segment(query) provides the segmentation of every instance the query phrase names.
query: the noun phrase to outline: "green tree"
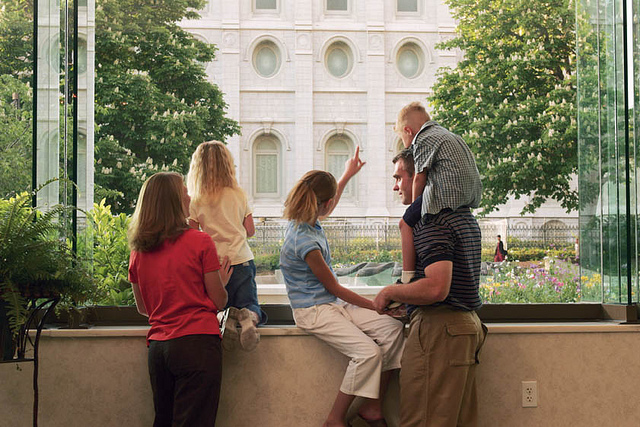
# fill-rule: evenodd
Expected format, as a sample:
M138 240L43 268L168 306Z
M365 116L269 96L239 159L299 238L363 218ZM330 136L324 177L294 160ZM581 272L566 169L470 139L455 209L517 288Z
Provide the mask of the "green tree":
M0 9L0 76L0 135L0 198L31 189L32 127L32 101L33 95L30 85L32 75L33 25L32 16L33 6L31 2L22 0L2 1Z
M12 75L19 78L25 83L31 79L32 72L33 32L33 5L32 1L22 0L3 0L0 5L0 59L0 75Z
M4 197L29 190L31 186L32 126L32 92L30 87L12 75L0 75L0 129L3 129L0 133L0 197Z
M465 58L453 69L441 69L430 100L436 120L464 138L475 154L484 187L482 208L485 214L513 197L532 196L523 212L533 212L547 199L557 200L568 212L577 209L577 192L570 187L570 181L577 172L577 161L575 47L575 8L573 0L448 0L447 4L458 23L456 37L439 45L441 49L461 49Z
M218 87L208 81L202 64L213 60L216 47L197 40L177 24L182 20L199 18L195 11L204 7L204 0L104 0L97 2L96 13L96 199L104 198L118 212L130 212L134 206L140 186L146 177L159 170L174 170L186 174L191 155L197 144L211 139L223 140L239 131L237 123L225 116L226 104Z

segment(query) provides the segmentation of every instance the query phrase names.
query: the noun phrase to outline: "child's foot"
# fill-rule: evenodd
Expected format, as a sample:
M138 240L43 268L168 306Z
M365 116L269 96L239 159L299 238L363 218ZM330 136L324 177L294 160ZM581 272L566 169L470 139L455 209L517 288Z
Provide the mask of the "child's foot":
M239 327L238 319L240 312L236 307L229 307L224 313L223 319L221 323L222 335L222 346L225 351L233 351L236 347L239 340L238 325Z
M241 329L240 336L240 347L246 351L253 351L257 346L260 340L260 336L257 327L258 320L256 314L246 308L242 308L239 312L238 316L238 320Z

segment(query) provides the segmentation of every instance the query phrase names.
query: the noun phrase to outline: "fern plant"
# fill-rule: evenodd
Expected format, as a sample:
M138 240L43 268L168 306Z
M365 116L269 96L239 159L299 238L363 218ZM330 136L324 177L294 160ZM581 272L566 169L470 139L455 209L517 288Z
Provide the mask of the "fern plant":
M30 203L33 193L22 193L12 198L0 200L0 278L0 299L5 301L10 328L15 337L27 318L27 301L36 298L58 296L67 304L84 302L92 292L93 286L91 277L83 263L78 259L61 236L62 227L58 220L60 216L68 207L57 205L43 213L31 207Z

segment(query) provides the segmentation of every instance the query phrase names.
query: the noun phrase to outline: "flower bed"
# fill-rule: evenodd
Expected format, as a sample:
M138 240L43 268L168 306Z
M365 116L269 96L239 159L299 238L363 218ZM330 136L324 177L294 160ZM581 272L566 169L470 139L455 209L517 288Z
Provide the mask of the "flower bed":
M558 260L554 258L546 258L544 262L506 262L498 267L493 268L488 275L482 277L480 287L480 295L485 303L561 303L587 301L599 301L601 277L598 273L580 275L579 265Z

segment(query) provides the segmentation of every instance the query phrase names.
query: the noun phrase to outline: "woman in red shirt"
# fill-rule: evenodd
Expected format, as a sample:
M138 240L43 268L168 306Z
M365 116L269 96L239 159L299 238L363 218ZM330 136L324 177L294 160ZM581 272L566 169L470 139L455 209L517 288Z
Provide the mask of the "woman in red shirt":
M231 268L226 257L220 265L214 243L207 234L191 228L187 224L189 197L180 174L163 172L152 175L143 185L129 229L129 245L131 249L129 275L138 311L148 317L151 327L147 335L149 373L152 387L155 412L154 427L175 426L214 426L220 393L222 352L219 323L216 316L218 309L224 307L227 301L225 286L231 273Z

